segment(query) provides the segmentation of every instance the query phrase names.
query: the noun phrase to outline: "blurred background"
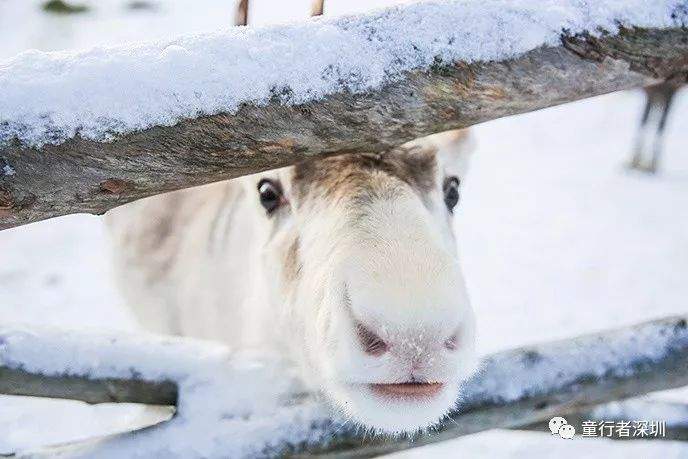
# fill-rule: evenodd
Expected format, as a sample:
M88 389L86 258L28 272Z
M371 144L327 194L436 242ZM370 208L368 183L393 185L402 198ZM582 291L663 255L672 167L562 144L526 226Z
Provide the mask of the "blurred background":
M547 340L558 339L687 311L688 287L688 91L678 92L667 127L663 160L656 176L627 169L645 99L641 91L619 93L486 123L473 128L478 145L456 217L461 258L478 321L478 345L481 354ZM0 232L0 323L26 323L78 328L135 329L135 325L119 298L112 281L107 235L100 216L73 215ZM171 38L183 34L210 32L231 27L234 16L233 0L110 0L86 1L0 0L0 63L28 49L56 51ZM136 407L88 406L76 402L33 400L16 397L0 397L0 454L47 443L59 443L124 428L136 415ZM574 457L589 456L688 457L688 444L666 440L622 441L577 438L570 442L539 432L492 431L399 454L406 457L461 455L465 457ZM249 24L258 25L305 19L310 12L310 0L251 0ZM325 15L350 14L400 2L391 0L327 0ZM688 390L653 394L651 398L688 402Z

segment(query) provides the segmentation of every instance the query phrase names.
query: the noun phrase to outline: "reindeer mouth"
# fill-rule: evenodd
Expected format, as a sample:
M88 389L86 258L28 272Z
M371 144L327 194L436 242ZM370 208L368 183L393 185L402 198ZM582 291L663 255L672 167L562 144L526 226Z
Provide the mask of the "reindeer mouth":
M443 387L443 383L430 383L411 382L407 383L383 384L368 384L373 393L386 398L407 400L411 400L427 398L431 398L440 393Z

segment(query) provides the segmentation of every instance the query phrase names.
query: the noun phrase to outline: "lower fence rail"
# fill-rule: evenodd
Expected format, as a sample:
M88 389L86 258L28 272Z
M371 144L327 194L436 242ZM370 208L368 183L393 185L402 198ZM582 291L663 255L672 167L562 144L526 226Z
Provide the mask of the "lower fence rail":
M478 373L465 384L457 408L433 429L413 436L397 437L374 435L340 421L313 395L296 393L288 379L275 376L285 369L271 362L249 365L247 360L221 347L184 338L141 336L108 336L38 330L0 329L0 394L73 399L91 403L113 403L121 402L176 406L177 413L172 419L136 435L122 434L95 441L17 454L34 457L59 452L64 456L90 455L131 448L146 454L168 453L184 446L179 436L186 429L194 430L200 415L193 409L195 401L206 400L208 395L215 400L212 409L203 411L203 436L190 435L190 440L214 446L203 451L210 456L216 451L263 456L316 457L369 457L438 442L494 428L515 428L535 425L552 417L584 412L587 408L649 393L688 385L688 317L676 316L612 330L495 353L485 358ZM241 385L251 387L276 387L278 403L272 412L263 406L260 412L250 413L250 400L237 404L240 398L225 396ZM249 439L236 434L236 430L259 420L261 434ZM217 416L217 427L208 428L208 419Z

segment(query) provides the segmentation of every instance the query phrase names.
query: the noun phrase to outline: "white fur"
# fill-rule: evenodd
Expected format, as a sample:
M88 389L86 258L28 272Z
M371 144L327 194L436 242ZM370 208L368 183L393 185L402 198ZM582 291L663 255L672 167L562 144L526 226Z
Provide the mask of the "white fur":
M436 423L456 403L460 384L475 368L474 320L459 265L451 217L443 202L442 185L445 175L465 175L467 143L452 136L435 136L418 142L439 146L436 187L423 197L401 182L389 181L395 191L387 197L363 204L352 201L332 202L323 197L299 203L291 188L292 167L184 192L180 210L170 204L170 196L152 198L117 209L109 217L116 241L120 279L128 299L144 326L162 331L220 340L232 345L279 353L300 367L305 385L320 390L346 414L363 425L393 433L413 431ZM132 241L146 236L148 229L139 222L164 206L186 215L166 246L144 253ZM411 381L441 382L444 386L438 396L421 400L391 401L373 393L368 383L399 383ZM290 203L269 218L259 204L256 183L265 176L280 180ZM366 355L356 334L356 321L375 331L390 347L382 356ZM301 270L297 282L285 282L285 261L296 237ZM167 269L158 272L151 268L151 259L170 257L170 250L176 253ZM444 342L458 332L458 349L449 351Z

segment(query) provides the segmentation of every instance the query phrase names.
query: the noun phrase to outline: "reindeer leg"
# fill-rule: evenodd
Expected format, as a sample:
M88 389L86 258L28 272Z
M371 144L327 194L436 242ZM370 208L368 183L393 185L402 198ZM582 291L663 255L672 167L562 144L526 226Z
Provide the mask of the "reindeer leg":
M663 95L661 109L662 111L655 135L653 146L652 158L648 168L647 167L648 172L655 173L663 151L663 144L665 127L668 116L670 112L674 95L676 91L674 89L668 92Z
M324 12L324 1L326 0L313 0L311 6L311 16L322 16Z
M249 11L249 0L239 0L235 6L235 11L234 26L244 26L248 25Z
M645 90L646 102L640 124L638 128L632 158L628 166L633 169L640 169L643 156L643 147L646 142L649 116L652 110L654 103L654 97L652 92Z

